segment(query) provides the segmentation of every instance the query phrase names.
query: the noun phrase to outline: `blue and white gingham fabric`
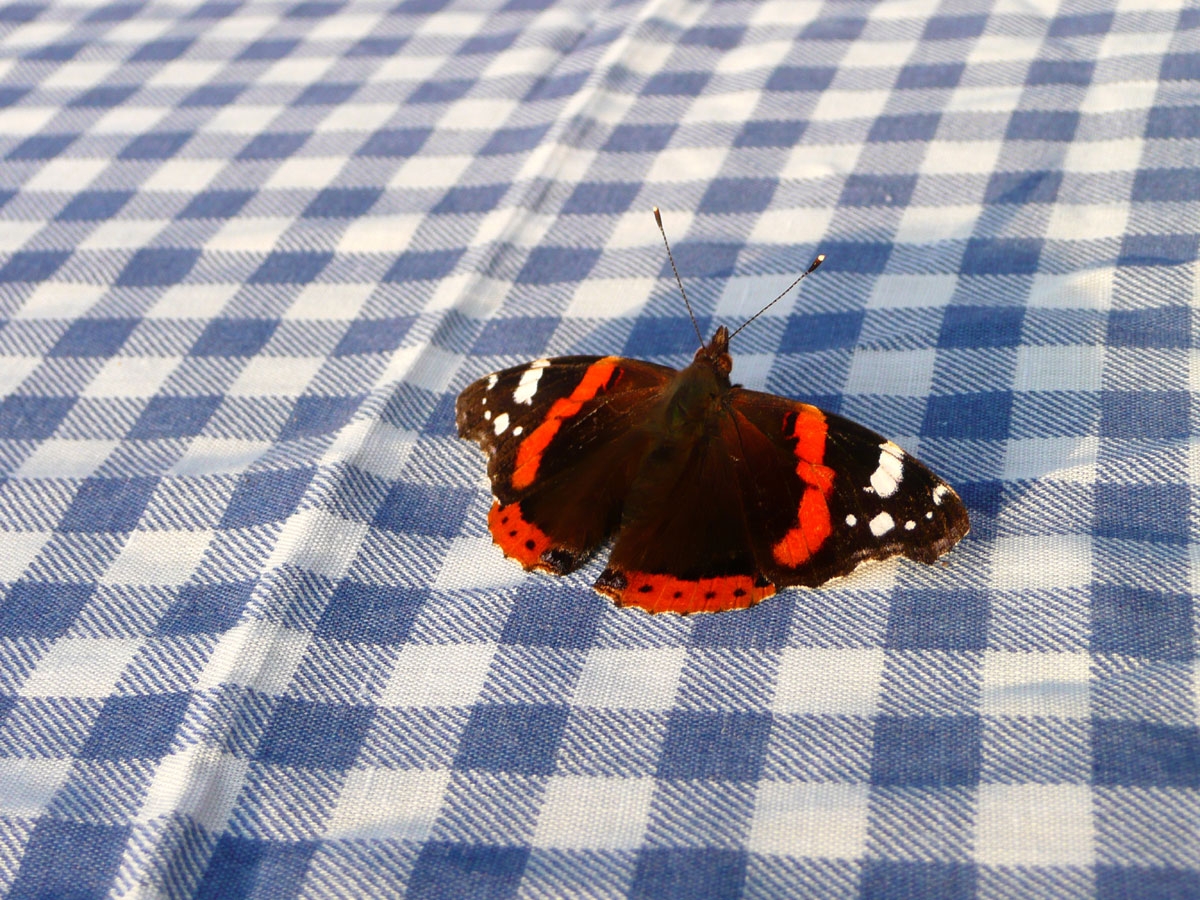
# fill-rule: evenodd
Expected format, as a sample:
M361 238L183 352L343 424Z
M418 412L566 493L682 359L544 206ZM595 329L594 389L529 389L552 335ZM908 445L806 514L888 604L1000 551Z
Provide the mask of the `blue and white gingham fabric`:
M346 0L74 3L16 0L0 7L0 889L9 900L315 900L319 898L965 898L1200 898L1200 510L1200 267L1200 9L1190 0L608 0ZM737 338L734 376L749 386L811 400L868 424L920 455L961 491L973 531L941 564L883 563L819 591L789 590L750 611L686 619L619 610L590 590L598 562L563 580L525 574L490 543L483 458L453 432L455 394L485 372L543 354L618 353L682 365L696 345L648 210L660 206L702 328L739 323L823 251L824 269Z

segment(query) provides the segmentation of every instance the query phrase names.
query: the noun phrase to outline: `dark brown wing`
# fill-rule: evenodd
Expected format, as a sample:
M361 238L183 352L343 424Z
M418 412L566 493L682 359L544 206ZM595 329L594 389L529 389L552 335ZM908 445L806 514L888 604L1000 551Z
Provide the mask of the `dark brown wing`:
M733 454L737 446L731 418L714 424L719 431L692 440L659 442L646 458L629 491L616 542L596 589L621 605L635 605L652 612L688 613L748 607L774 593L774 586L762 576L755 557L754 528L737 473L744 463Z
M456 406L459 435L479 443L489 458L488 471L497 500L489 516L489 528L501 549L528 569L542 569L560 575L577 567L615 528L630 482L646 450L647 438L635 425L676 372L666 367L615 357L565 357L540 360L483 377L462 392Z
M766 450L758 434L792 465L793 478L780 478L775 465L766 479L754 463L740 473L745 490L761 508L774 511L754 517L759 526L755 545L766 576L777 585L817 585L853 570L861 561L902 555L928 564L953 547L969 530L969 516L958 494L929 468L884 437L848 419L766 393L735 389L730 396L733 415L748 422L757 434L744 445L751 461L765 458ZM791 506L781 510L772 497L787 496Z

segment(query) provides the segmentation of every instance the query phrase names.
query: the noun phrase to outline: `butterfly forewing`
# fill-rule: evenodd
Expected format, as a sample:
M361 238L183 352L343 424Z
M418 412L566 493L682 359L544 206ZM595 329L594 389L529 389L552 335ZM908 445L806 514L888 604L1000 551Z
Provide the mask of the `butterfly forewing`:
M778 516L760 518L760 554L766 575L778 585L820 585L831 578L847 574L863 561L901 555L929 563L957 543L970 527L966 511L958 495L923 464L883 436L840 416L769 394L734 389L733 406L776 444L794 465L789 477L780 478L777 473L758 481L759 495L767 497L788 491L802 493L785 527Z

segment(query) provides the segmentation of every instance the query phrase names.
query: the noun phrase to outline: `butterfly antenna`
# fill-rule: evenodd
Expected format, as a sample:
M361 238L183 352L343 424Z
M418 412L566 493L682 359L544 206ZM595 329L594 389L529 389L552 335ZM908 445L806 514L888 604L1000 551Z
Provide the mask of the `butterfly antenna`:
M701 333L680 277L663 225L659 209L656 205L653 209L653 213L664 242L670 263L694 329L700 342L701 347L705 346L705 341Z
M760 316L768 309L790 292L794 288L806 277L814 272L823 262L826 258L824 254L819 254L805 271L777 296L730 334L730 340L743 329Z

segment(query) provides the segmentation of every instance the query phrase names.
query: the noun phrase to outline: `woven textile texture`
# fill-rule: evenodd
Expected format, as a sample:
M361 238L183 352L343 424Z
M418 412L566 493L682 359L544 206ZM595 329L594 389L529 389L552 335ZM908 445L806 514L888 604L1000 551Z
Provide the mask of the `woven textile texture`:
M0 889L9 900L315 900L319 898L778 898L1147 900L1200 898L1199 616L1200 356L1200 9L1190 0L352 0L14 1L0 7ZM743 321L823 251L826 266L736 338L734 378L750 387L808 400L862 422L918 454L962 493L973 532L940 564L878 563L821 590L787 590L749 611L684 618L617 609L590 590L599 561L562 580L524 573L490 542L484 458L454 433L455 395L483 373L547 354L614 353L683 366L697 346L650 213L660 206L703 331Z

